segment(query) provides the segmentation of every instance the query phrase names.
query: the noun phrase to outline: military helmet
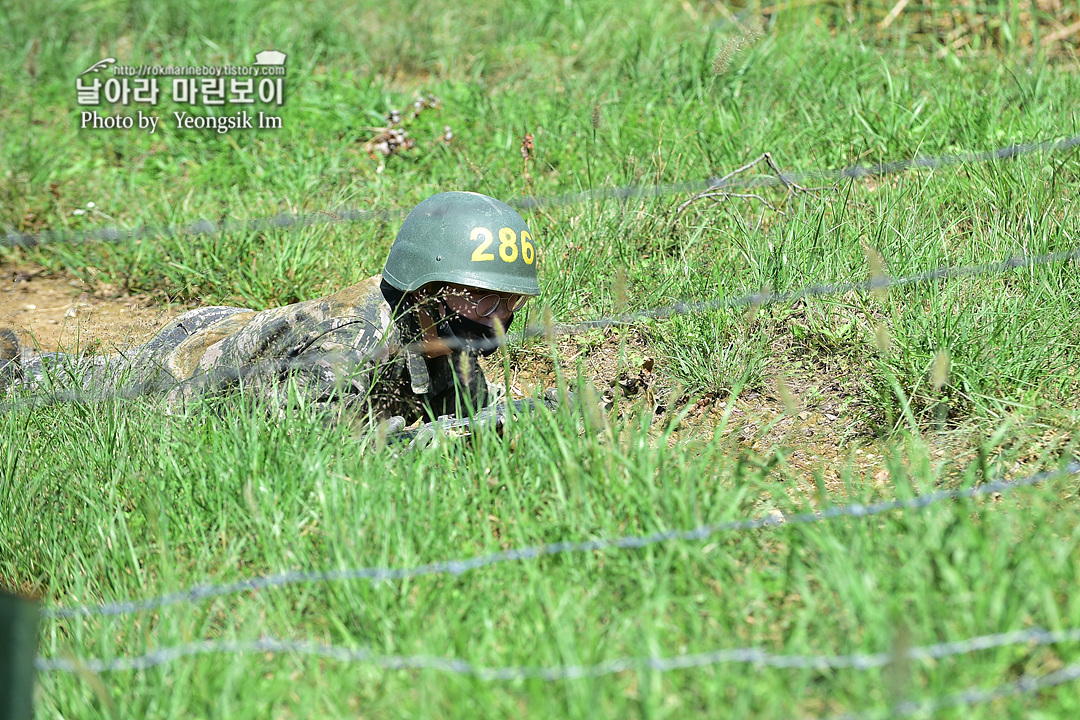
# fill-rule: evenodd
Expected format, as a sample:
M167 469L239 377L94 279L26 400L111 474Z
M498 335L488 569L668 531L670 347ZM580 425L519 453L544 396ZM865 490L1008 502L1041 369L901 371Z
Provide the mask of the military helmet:
M437 194L424 200L409 213L394 240L382 275L390 285L404 292L411 292L430 282L446 282L499 292L535 296L539 294L535 246L532 235L521 216L511 207L491 197L471 192L456 191Z

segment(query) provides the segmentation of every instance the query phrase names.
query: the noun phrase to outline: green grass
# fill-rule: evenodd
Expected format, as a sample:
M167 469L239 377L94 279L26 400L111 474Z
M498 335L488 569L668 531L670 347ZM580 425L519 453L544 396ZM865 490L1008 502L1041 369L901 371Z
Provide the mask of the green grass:
M158 227L350 208L388 211L376 221L0 250L0 263L34 261L54 271L161 299L267 307L309 298L379 272L403 213L434 191L468 188L508 200L630 185L694 182L726 173L768 150L786 172L972 151L1080 134L1080 75L1067 53L1037 55L1021 39L1034 27L1012 10L999 12L975 53L944 52L913 11L879 34L880 10L860 4L850 24L839 7L783 8L715 74L714 58L736 35L718 7L690 3L436 4L292 6L178 1L16 4L0 9L9 31L0 44L0 226L18 230ZM643 324L643 346L619 354L654 356L658 386L675 412L687 398L776 393L787 382L806 406L823 397L841 404L857 436L885 438L887 480L861 475L843 436L835 440L842 483L809 485L789 446L754 452L739 442L735 418L715 433L622 403L606 430L587 432L566 416L530 418L502 437L402 454L300 414L280 422L235 399L167 417L155 401L39 408L0 415L0 585L35 592L54 605L138 598L285 569L406 566L534 544L651 532L824 505L899 497L1047 468L1074 452L1080 328L1077 262L759 308L720 310ZM1060 479L1001 498L944 503L929 509L521 562L403 581L295 585L121 617L44 621L42 654L116 657L203 639L299 638L392 654L458 658L481 666L594 664L622 656L669 656L751 645L786 655L875 652L1028 627L1079 628L1076 479ZM675 210L688 195L592 200L527 213L539 249L544 302L565 322L689 301L868 279L868 251L878 251L890 276L1064 250L1080 246L1080 165L1076 150L843 183L802 194L761 188L762 197ZM1078 659L1076 642L1040 648L1017 646L888 671L803 671L730 664L658 674L643 669L587 680L498 682L293 656L210 655L178 660L161 669L42 677L37 709L45 717L344 716L793 717L883 708L900 697L927 698L1051 671ZM79 130L74 75L106 55L126 64L245 64L268 46L290 53L282 129L221 134L173 128L168 101L157 133ZM381 163L363 149L390 109L406 110L420 92L442 101L405 125L418 147ZM946 715L1067 717L1076 713L1075 685ZM525 167L519 145L526 131L535 136L535 158ZM947 356L950 370L938 388L932 367Z
M981 478L981 467L936 467L917 443L888 459L893 475L881 491L846 472L846 488L817 499L801 492L781 453L756 462L727 440L670 449L642 423L580 436L567 416L537 417L514 426L507 439L483 438L472 445L453 443L410 454L368 446L347 434L302 421L270 422L260 410L203 411L162 421L151 404L46 409L5 419L9 433L27 440L17 453L18 484L3 484L4 577L22 579L62 604L145 598L206 582L223 583L275 570L407 566L562 540L640 534L762 515L771 508L794 514L821 502L859 502L931 491L951 473L964 485ZM623 656L670 656L751 645L777 654L837 654L890 651L902 632L915 645L1033 626L1055 629L1079 626L1080 609L1071 590L1078 578L1075 479L1060 479L993 500L962 501L873 517L716 535L703 541L663 543L640 549L568 554L400 581L301 584L191 603L120 617L47 620L41 650L47 656L118 656L207 638L253 640L265 634L368 649L374 655L426 655L462 659L480 666L593 664ZM176 661L163 668L102 674L100 684L57 672L42 676L38 712L76 717L303 714L409 716L419 712L453 716L497 715L660 716L722 711L738 717L819 715L826 710L881 708L889 700L886 671L765 669L736 663L660 674L639 670L602 678L559 681L484 682L437 672L380 670L377 665L258 655L210 655ZM910 680L895 692L922 698L1048 671L1078 658L1072 644L1041 648L1011 647L910 667ZM1040 709L1057 716L1076 708L1067 688L979 709L972 715ZM991 475L1011 466L1016 454L1003 444L988 446Z

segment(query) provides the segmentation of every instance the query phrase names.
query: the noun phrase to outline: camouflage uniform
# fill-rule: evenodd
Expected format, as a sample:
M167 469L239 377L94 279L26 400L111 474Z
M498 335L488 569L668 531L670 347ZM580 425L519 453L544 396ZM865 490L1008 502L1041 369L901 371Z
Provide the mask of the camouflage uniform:
M399 415L407 424L426 415L458 414L483 407L496 398L472 352L459 350L446 357L428 358L402 340L418 340L417 325L404 315L392 320L391 309L380 289L381 276L376 276L323 298L258 312L246 309L216 306L192 310L173 319L146 344L112 356L78 357L61 353L34 353L24 349L18 383L33 390L78 391L89 395L167 393L171 406L241 386L282 402L292 382L308 400L386 420Z

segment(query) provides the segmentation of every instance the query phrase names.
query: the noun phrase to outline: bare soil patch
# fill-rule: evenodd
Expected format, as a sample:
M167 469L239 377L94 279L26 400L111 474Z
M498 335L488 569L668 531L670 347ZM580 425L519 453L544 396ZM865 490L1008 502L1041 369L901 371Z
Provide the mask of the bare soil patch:
M909 466L912 455L905 436L883 437L873 432L857 399L849 395L834 374L807 370L764 378L763 388L726 397L715 395L685 396L681 389L670 387L656 374L645 335L631 327L623 339L615 329L586 345L565 336L554 339L562 377L573 383L580 365L583 380L595 387L599 409L613 418L648 409L654 413L653 426L659 433L678 413L684 416L668 439L669 445L701 443L720 438L729 443L732 453L760 464L780 459L772 474L783 483L783 492L806 496L816 503L819 481L833 498L847 495L849 480L861 488L871 487L888 497L894 494L889 464L898 462L917 476L922 472ZM985 434L977 425L940 432L926 431L921 439L931 465L946 468L946 477L958 476L978 455L977 449ZM511 364L510 391L513 396L529 396L558 384L551 350L541 345L517 351ZM1066 445L1068 432L1044 426L1026 433L1015 464L1003 469L1006 477L1019 477L1036 471L1043 449ZM495 355L485 364L488 375L494 382L504 382L504 370ZM780 382L788 389L786 402Z
M112 296L100 290L96 292L84 282L71 276L52 274L37 266L25 264L0 264L0 326L12 327L18 332L23 343L47 351L107 352L144 343L158 329L172 318L189 308L183 305L161 305L148 296L136 295Z
M815 474L820 474L829 490L843 489L842 469L850 466L852 473L886 483L888 476L883 459L890 450L889 444L873 436L836 392L811 393L806 385L787 378L797 406L788 408L778 393L747 391L734 398L707 394L695 397L684 396L679 388L665 386L654 371L655 361L650 355L644 335L631 329L622 340L615 331L608 332L603 339L585 346L568 337L555 339L561 374L571 382L577 375L579 357L583 380L595 387L601 412L620 414L648 409L655 413L654 427L666 426L677 413L685 415L669 438L670 444L710 441L717 432L732 442L733 450L760 459L783 451L782 473L798 478L804 489L815 487ZM530 395L557 384L556 373L550 350L539 348L520 351L511 366L510 389L512 395ZM503 382L502 367L488 363L489 378ZM933 451L935 458L945 459L947 451L944 446Z

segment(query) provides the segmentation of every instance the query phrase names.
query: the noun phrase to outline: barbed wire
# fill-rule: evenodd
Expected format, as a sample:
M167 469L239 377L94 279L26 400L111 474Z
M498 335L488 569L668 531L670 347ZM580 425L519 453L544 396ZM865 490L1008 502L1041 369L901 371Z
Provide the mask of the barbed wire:
M492 667L477 665L462 659L425 655L382 655L367 649L264 636L256 640L203 640L155 650L141 655L110 658L36 658L35 665L37 671L77 673L85 670L96 673L141 670L166 664L182 658L211 654L282 653L322 657L344 662L362 662L393 670L424 669L475 677L483 681L511 681L529 679L556 681L611 675L637 669L649 669L660 673L730 663L736 663L784 669L849 669L865 671L900 662L937 660L978 651L1020 644L1039 646L1080 640L1080 628L1054 631L1033 628L1018 631L985 635L891 652L833 655L776 654L752 647L725 649L671 656L622 657L590 665Z
M1026 675L1015 681L1004 683L988 689L972 688L964 691L926 700L910 700L902 702L885 711L869 711L839 716L833 720L868 720L882 718L906 717L918 713L930 713L948 708L970 706L1006 697L1033 693L1043 689L1060 685L1080 679L1080 663L1074 663L1052 672L1039 676Z
M569 324L557 324L553 326L555 334L572 334L594 329L631 324L642 320L663 319L679 315L755 305L761 306L798 301L805 298L841 295L856 291L868 291L926 283L937 280L989 274L998 274L1024 267L1032 267L1080 259L1080 246L1069 250L1032 256L1014 256L1003 261L965 266L946 266L913 275L897 277L883 276L864 281L829 284L816 284L785 293L766 291L734 297L695 302L678 302L666 307ZM552 329L540 324L534 324L522 332L525 337L545 336Z
M354 209L339 209L332 211L321 211L297 214L281 213L272 216L247 220L223 219L216 222L204 218L184 225L164 226L146 226L130 229L111 227L74 231L56 230L37 233L6 232L0 239L0 246L15 247L37 247L50 244L80 244L88 242L119 242L155 238L202 235L222 233L253 232L274 229L292 229L327 224L385 221L403 217L408 213L404 210Z
M934 157L920 156L910 159L867 165L857 164L837 170L823 169L756 177L715 176L704 181L592 189L548 197L527 197L508 200L508 204L521 210L558 207L604 199L624 199L733 188L799 184L811 181L857 179L917 169L933 169L962 164L973 164L1007 159L1037 152L1056 152L1080 145L1080 135L1062 139L1011 145L988 151ZM244 220L223 219L216 222L205 219L182 225L150 227L146 226L132 229L113 227L74 231L56 230L34 233L7 231L0 239L0 246L17 247L36 247L51 244L79 244L89 242L118 242L159 237L257 231L271 229L291 229L316 225L389 220L405 216L407 210L357 209L337 209L330 211L294 214L282 213L267 217Z
M648 186L630 186L602 189L594 189L547 198L525 198L511 203L523 210L549 206L554 207L602 199L628 199L634 197L651 197L678 193L735 188L748 188L781 185L803 184L811 181L857 179L917 169L932 169L963 164L974 164L1007 159L1037 152L1051 152L1069 149L1080 145L1080 136L1073 136L1061 140L1009 145L994 150L935 157L921 156L908 160L901 160L869 165L858 164L837 170L823 169L773 175L745 177L734 176L714 177L702 182L660 184Z
M295 584L354 580L387 581L443 574L458 576L473 570L502 563L536 559L559 554L591 552L610 549L636 549L664 542L703 540L719 533L748 531L787 524L794 525L813 523L841 517L864 518L899 509L906 510L921 509L945 500L970 498L1039 484L1051 479L1080 473L1080 462L1074 461L1057 470L1040 472L1017 480L999 480L964 489L939 491L914 497L867 504L856 503L787 516L775 515L703 525L690 529L677 529L646 534L581 541L562 541L549 544L535 545L467 558L442 561L407 567L375 567L314 571L292 571L249 578L230 583L195 586L189 589L142 600L131 600L95 605L87 604L64 607L44 607L41 612L42 618L55 619L85 616L118 616L184 603Z

